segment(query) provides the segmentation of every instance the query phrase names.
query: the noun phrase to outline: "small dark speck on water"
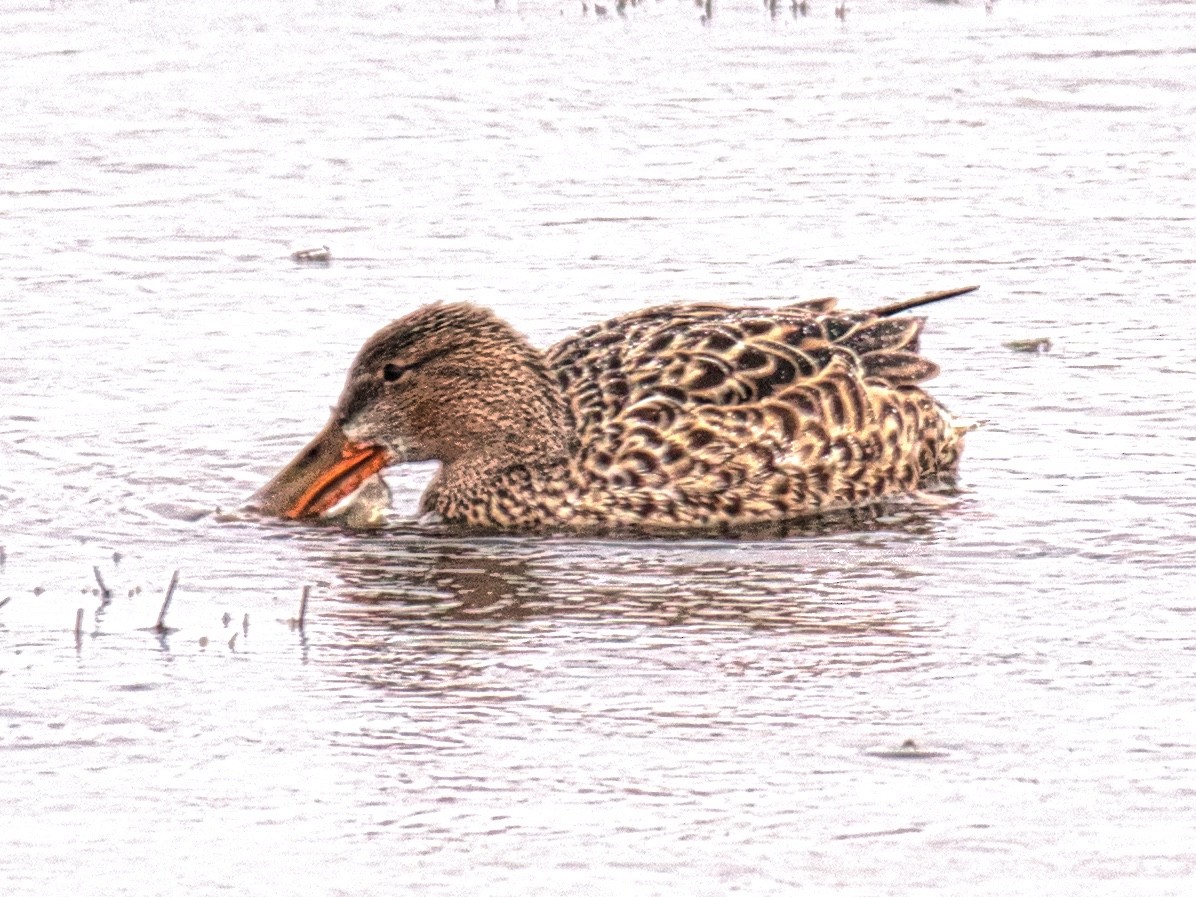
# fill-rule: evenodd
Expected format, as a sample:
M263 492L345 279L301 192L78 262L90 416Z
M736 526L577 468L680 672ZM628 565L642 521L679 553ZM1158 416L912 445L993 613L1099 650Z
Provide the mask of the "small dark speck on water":
M35 596L39 596L44 593L45 589L39 586L33 588L32 592Z
M231 615L227 612L225 612L222 617L222 622L224 627L227 628L229 625L232 619Z

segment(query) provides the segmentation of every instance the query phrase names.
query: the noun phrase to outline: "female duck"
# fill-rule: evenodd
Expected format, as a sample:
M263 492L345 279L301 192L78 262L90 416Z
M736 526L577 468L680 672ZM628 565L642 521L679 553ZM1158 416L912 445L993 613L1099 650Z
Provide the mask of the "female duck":
M451 524L493 530L546 531L675 531L748 527L792 521L950 482L957 466L964 429L918 385L938 372L936 365L917 354L924 318L890 316L901 310L970 291L973 287L936 293L866 312L836 312L833 298L773 308L684 305L650 308L591 326L542 353L491 311L465 304L431 304L385 327L367 341L351 366L343 393L323 431L253 497L260 511L292 519L317 517L336 505L386 465L436 459L442 466L422 498L422 511Z

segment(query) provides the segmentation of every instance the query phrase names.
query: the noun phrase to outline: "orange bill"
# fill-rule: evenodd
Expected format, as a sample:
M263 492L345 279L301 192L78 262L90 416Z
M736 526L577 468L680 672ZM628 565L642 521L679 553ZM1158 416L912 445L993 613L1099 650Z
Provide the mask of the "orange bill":
M323 514L357 489L363 482L393 461L390 451L381 446L349 441L336 420L331 420L317 436L296 455L294 459L252 497L251 504L264 513L290 519L310 518Z

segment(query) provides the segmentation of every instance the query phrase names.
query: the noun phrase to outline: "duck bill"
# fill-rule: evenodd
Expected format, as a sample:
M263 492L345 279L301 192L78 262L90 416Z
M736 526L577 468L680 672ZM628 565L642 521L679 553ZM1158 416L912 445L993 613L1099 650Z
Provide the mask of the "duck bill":
M326 512L352 493L366 480L391 463L393 459L392 452L381 446L350 441L333 418L315 438L296 455L294 459L252 496L251 505L264 513L288 519L314 518Z

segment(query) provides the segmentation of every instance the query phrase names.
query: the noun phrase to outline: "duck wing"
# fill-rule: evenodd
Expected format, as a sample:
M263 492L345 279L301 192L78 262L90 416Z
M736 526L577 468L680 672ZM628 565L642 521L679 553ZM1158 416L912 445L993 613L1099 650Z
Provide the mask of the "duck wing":
M630 514L677 519L686 526L770 520L867 502L887 493L910 490L955 467L959 439L946 414L918 385L937 374L937 367L918 353L924 318L836 310L834 300L824 299L773 308L688 305L649 308L586 329L547 351L547 363L563 392L576 423L578 471L607 506L600 511L608 517ZM609 504L633 504L632 511Z

